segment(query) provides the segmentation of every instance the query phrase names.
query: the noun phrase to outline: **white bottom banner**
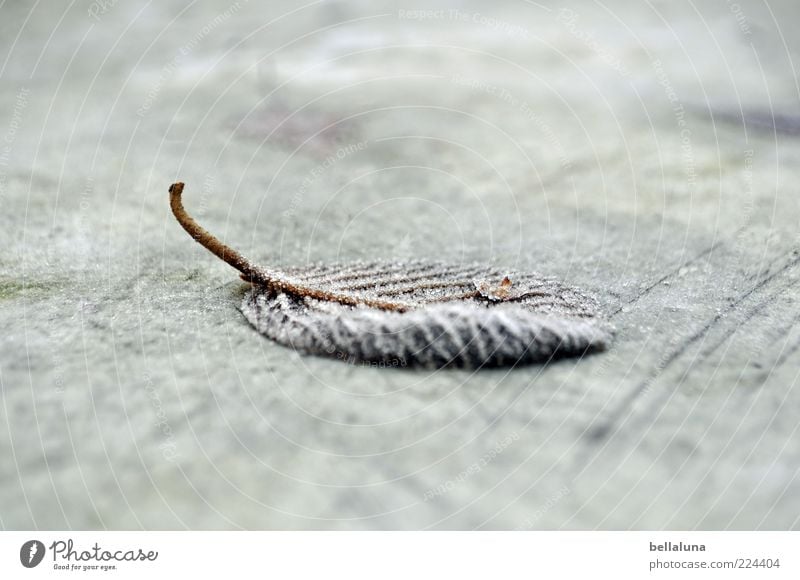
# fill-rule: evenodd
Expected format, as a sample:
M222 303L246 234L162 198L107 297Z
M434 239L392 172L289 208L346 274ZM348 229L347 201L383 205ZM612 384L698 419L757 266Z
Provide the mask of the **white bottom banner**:
M626 579L631 578L771 578L800 578L800 568L797 563L800 533L794 532L65 532L0 532L0 578L183 578L198 574L204 577L305 579L309 578L384 579L516 579L577 577Z

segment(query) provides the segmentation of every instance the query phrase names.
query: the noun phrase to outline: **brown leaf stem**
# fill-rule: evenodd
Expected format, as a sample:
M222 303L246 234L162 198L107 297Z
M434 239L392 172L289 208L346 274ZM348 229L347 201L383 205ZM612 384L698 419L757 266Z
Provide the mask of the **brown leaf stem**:
M243 279L249 281L255 277L256 269L248 260L235 250L226 245L198 224L184 209L181 198L184 187L184 182L176 182L169 187L171 209L176 219L192 238L222 260L240 271L243 275Z

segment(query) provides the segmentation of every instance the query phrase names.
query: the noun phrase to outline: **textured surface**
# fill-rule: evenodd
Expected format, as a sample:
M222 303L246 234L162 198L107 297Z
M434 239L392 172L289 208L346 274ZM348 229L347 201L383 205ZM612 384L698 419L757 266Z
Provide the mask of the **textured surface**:
M296 296L258 285L245 296L241 309L245 316L260 332L284 345L305 352L330 356L349 361L387 366L440 368L445 366L471 369L549 361L561 356L579 356L607 348L611 340L611 329L602 321L596 321L596 301L577 290L542 276L497 270L479 265L454 266L440 263L414 261L318 266L284 273L279 277L295 286L321 290L359 303L365 301L403 309L396 311Z
M458 13L411 17L395 3L347 1L316 4L242 2L228 17L218 2L117 2L94 20L86 3L3 2L0 9L0 522L6 528L595 528L797 528L800 509L798 254L800 143L797 136L799 39L791 28L799 20L797 1L754 3L613 0L540 5L532 2L460 3ZM506 371L376 369L296 354L257 335L238 310L247 289L230 269L188 239L168 211L164 187L180 178L189 183L194 217L258 263L291 266L384 258L441 260L547 274L596 296L602 313L618 330L612 347L601 355Z

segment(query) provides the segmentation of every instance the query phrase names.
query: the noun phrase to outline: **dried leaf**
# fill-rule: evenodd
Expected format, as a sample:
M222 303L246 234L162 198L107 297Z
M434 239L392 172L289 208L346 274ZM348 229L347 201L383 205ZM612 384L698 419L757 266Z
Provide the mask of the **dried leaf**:
M184 228L207 249L242 272L242 278L254 284L240 307L247 320L260 332L279 343L304 352L330 355L353 362L358 361L384 366L423 366L433 368L452 366L471 368L546 361L556 356L574 356L605 348L611 340L610 328L597 318L596 301L574 288L538 275L503 271L482 265L449 265L437 262L380 262L322 265L280 271L257 267L202 229L183 209L180 198L184 184L176 183L170 189L173 213Z

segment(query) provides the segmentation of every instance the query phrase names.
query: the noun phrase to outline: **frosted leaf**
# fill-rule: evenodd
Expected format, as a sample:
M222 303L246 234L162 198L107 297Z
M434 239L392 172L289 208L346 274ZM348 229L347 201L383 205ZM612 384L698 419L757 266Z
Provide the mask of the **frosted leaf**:
M253 285L240 307L247 320L260 332L279 343L302 352L332 356L352 362L358 361L384 366L464 367L499 366L545 361L562 356L577 356L607 347L611 339L610 326L598 319L596 301L577 289L547 277L498 269L478 264L456 265L426 261L358 262L276 270L256 266L201 228L183 209L180 199L183 183L170 187L172 209L179 222L199 243L242 272L242 277Z
M241 309L248 321L260 332L279 343L304 352L332 355L349 361L363 361L388 366L467 367L511 365L517 363L546 361L552 357L578 355L606 347L610 339L609 330L595 318L596 304L592 299L575 289L550 279L528 274L506 273L479 265L457 266L415 261L411 262L361 263L318 266L288 271L285 275L293 284L343 298L345 302L294 295L262 285L255 285L244 298ZM391 308L381 308L367 304L384 304Z

